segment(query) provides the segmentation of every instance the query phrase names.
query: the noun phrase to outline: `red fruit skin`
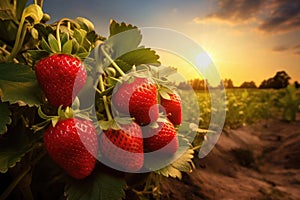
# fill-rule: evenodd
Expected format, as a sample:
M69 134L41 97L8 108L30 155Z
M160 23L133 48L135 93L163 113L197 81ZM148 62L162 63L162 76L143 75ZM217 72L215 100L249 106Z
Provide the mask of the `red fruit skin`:
M143 146L142 132L140 127L134 122L129 124L121 125L119 130L114 130L110 128L103 133L100 137L99 148L102 153L109 161L125 170L129 172L135 172L141 169L144 163Z
M130 115L130 116L135 118L135 122L141 125L146 125L157 120L159 113L157 94L157 89L155 84L151 82L146 78L141 78L135 77L133 82L129 83L128 82L124 82L118 87L117 92L113 94L112 101L114 106L119 112Z
M182 116L182 108L181 99L179 95L175 93L169 94L170 96L170 100L166 99L165 99L161 97L161 101L160 102L161 104L164 108L166 112L168 119L175 125L180 125L182 122L183 117Z
M161 153L166 154L172 154L176 152L178 148L178 140L177 136L176 131L173 124L169 121L167 120L163 122L156 122L158 123L158 127L157 128L153 128L150 126L143 128L144 142L144 146L147 151L151 152L155 151L160 150Z
M94 125L90 121L77 118L70 118L58 122L54 128L51 124L44 134L44 143L49 155L53 160L55 162L71 176L76 179L82 179L90 175L94 168L96 163L96 158L98 150L98 144L96 131Z
M86 76L87 76L85 68L82 62L78 59L70 55L62 54L54 54L41 60L36 64L35 70L37 79L49 102L52 106L59 107L61 104L64 107L70 106L80 90L82 89L86 81Z

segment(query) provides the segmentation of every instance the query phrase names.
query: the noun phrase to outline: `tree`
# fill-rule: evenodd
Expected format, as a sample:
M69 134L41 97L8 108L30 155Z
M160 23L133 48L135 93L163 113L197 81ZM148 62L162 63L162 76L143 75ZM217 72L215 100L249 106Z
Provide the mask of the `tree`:
M295 88L300 88L300 83L297 81L294 82Z
M233 81L230 79L225 79L223 82L225 88L234 88Z
M265 80L260 84L259 88L271 88L276 89L285 88L289 85L289 81L290 77L285 71L278 71L275 76L266 80Z
M206 91L207 87L207 82L208 81L204 80L198 78L196 79L189 80L189 84L191 85L194 90L203 90L205 89Z
M243 82L240 86L239 88L257 88L257 87L254 81L249 81L251 82Z
M191 89L191 85L187 82L180 82L177 87L179 88L177 89L187 90Z

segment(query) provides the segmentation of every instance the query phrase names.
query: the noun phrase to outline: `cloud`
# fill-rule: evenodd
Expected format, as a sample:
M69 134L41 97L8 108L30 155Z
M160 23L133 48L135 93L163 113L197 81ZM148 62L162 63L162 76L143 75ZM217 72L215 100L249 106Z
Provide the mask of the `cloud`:
M259 10L259 9L263 4L264 1L260 0L250 0L252 1L246 0L218 0L218 7L217 11L206 16L205 18L209 19L210 18L214 18L221 19L234 22L239 22L251 19L251 18L255 17L255 16Z
M300 1L290 0L284 1L278 0L273 3L277 5L273 11L272 10L271 16L267 17L267 19L263 21L259 27L258 28L266 32L267 32L287 31L300 28Z
M297 45L279 45L272 48L272 51L277 52L292 52L296 55L300 55L300 44L295 44Z
M272 50L276 52L280 52L285 51L290 49L290 46L286 45L281 45L279 46L275 46Z
M300 0L217 0L217 9L203 18L194 18L193 22L198 23L204 20L225 21L237 24L253 22L253 19L257 25L258 30L267 33L271 33L288 32L296 29L300 29Z

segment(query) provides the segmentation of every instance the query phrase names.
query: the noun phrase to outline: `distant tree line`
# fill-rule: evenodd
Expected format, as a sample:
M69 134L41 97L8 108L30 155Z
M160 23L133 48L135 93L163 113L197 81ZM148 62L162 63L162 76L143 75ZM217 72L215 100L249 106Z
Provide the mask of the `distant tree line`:
M289 75L284 71L278 71L275 76L266 80L265 80L260 84L259 88L263 89L265 88L269 88L278 89L287 87L289 84L289 80L291 79Z
M219 86L213 87L209 85L208 81L201 79L193 79L186 82L183 82L179 83L178 88L183 89L188 89L192 87L195 90L206 90L209 88L207 87L213 88L217 88L221 86L221 85L226 88L254 88L265 89L269 88L278 89L287 87L289 84L289 80L292 78L284 71L278 71L274 76L266 80L263 80L261 84L257 87L254 81L247 81L243 82L239 87L234 86L233 81L230 79L225 79L221 82ZM296 88L300 88L300 85L298 81L295 81L294 84Z

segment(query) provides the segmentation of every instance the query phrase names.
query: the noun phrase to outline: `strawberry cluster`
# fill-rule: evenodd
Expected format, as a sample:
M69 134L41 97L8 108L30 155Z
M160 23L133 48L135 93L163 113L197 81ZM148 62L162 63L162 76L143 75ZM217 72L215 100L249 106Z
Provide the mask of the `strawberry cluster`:
M58 110L58 117L51 118L52 124L44 131L44 143L50 157L71 176L77 179L82 179L90 175L95 167L98 154L113 164L126 171L133 172L141 170L144 165L144 153L158 152L163 155L170 156L177 152L179 144L176 129L182 122L182 108L180 96L173 90L164 85L147 70L134 70L126 75L114 62L114 68L110 67L96 78L100 80L97 90L100 95L100 100L105 108L99 111L102 118L98 119L103 132L98 135L95 127L88 115L83 117L75 117L73 112L70 108L78 94L86 84L87 71L79 56L73 55L74 49L72 45L75 38L64 40L64 44L60 44L60 40L56 40L52 34L48 38L49 46L44 40L42 46L49 50L49 55L39 60L35 66L35 71L38 82L44 93L48 104ZM108 87L113 87L113 92L107 92L106 84L111 77L118 82ZM40 112L42 118L47 119L44 114ZM57 52L53 47L60 47ZM113 72L118 70L118 76ZM83 50L79 48L82 56ZM111 114L115 115L114 119Z
M159 92L166 87L161 85L151 77L148 72L147 75L141 75L138 71L128 73L121 78L121 83L115 86L111 101L112 107L112 111L120 118L129 117L133 119L126 124L120 122L117 130L112 127L108 127L101 136L99 148L104 156L112 163L128 171L133 172L140 170L143 166L144 162L144 153L148 153L158 151L162 154L169 155L176 153L178 146L178 139L175 127L181 124L182 120L182 108L180 96L174 90L168 89L169 93L163 97Z

